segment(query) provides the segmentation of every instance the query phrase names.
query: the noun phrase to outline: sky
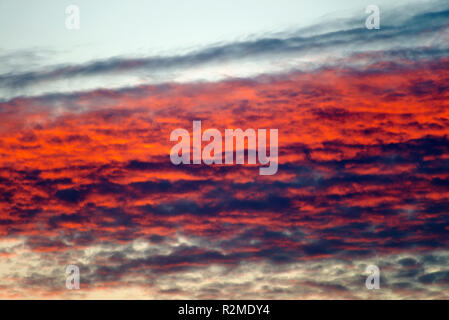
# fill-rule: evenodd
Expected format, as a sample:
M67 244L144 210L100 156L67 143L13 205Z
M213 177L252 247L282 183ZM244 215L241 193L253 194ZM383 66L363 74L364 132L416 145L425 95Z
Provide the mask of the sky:
M355 0L331 1L327 0L305 1L279 0L281 1L259 0L215 2L204 0L195 0L184 2L169 0L145 1L139 0L129 1L125 6L121 0L103 1L80 0L76 2L70 1L45 0L36 2L7 0L2 0L0 4L0 34L2 38L2 50L28 50L33 48L56 51L64 56L60 59L80 58L101 58L123 54L141 54L163 50L172 50L207 45L222 41L231 41L253 35L270 32L280 32L317 23L324 17L345 17L358 11L364 13L364 8L372 2ZM78 33L70 32L64 28L65 7L76 3L82 12L82 26ZM387 5L389 1L377 1L378 6ZM397 4L406 2L402 0Z
M387 1L228 1L221 3L209 1L19 1L0 0L0 299L447 299L449 295L449 152L449 5L444 1L399 1L393 6ZM174 165L170 160L170 133L178 127L191 131L193 120L201 120L203 129L278 128L278 172L270 176L260 176L258 164ZM380 7L380 28L369 30L365 25L367 4ZM80 11L80 30L66 29L66 6L77 5ZM80 290L66 289L67 265L80 267ZM369 264L380 268L380 289L368 290L365 285Z

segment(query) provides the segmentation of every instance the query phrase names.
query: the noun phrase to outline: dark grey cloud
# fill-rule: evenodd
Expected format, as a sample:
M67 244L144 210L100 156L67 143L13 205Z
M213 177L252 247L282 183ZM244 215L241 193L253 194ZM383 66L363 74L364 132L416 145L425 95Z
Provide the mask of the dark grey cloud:
M181 55L165 56L157 56L131 59L120 57L89 62L81 65L63 65L40 71L33 71L21 73L8 73L0 75L0 87L14 89L49 81L71 78L124 73L143 72L149 74L163 70L172 70L195 67L208 64L248 59L252 60L265 56L273 56L314 52L322 52L340 49L356 51L365 46L369 46L370 50L385 50L384 54L390 57L405 57L410 59L423 58L433 58L448 55L447 43L439 42L429 47L403 49L403 39L407 39L409 45L420 35L427 31L439 32L447 27L449 12L446 5L442 4L439 11L418 13L397 25L394 20L383 20L381 30L373 32L366 29L363 22L358 19L349 20L346 24L346 28L315 34L309 34L300 30L283 36L262 38L240 42L221 44Z

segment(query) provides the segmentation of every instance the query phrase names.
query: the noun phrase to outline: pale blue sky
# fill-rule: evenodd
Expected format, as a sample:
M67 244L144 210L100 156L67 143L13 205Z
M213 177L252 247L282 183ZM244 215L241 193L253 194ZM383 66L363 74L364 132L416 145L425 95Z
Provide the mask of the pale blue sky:
M2 55L17 50L29 50L54 53L55 62L79 62L119 55L144 55L164 53L175 50L195 48L199 46L224 41L235 41L249 36L292 29L319 23L330 17L344 16L349 17L359 14L363 21L365 7L374 1L356 0L231 0L226 1L194 0L185 1L175 0L132 0L128 1L112 0L42 0L38 1L20 0L0 0L0 48ZM70 31L65 28L65 7L71 4L79 5L81 20L81 29L77 31ZM376 5L388 4L389 0L375 0Z

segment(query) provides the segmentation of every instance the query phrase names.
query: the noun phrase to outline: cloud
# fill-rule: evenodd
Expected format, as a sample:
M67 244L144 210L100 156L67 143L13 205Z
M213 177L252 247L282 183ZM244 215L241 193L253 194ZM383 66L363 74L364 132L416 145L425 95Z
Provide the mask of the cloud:
M449 129L448 111L449 63L444 51L398 49L348 55L346 63L314 69L213 82L171 83L68 93L53 93L32 97L18 97L0 102L0 233L5 244L0 246L3 295L26 297L88 297L123 296L117 289L129 288L135 296L190 298L310 298L338 296L344 298L446 298L448 229L448 175ZM256 165L174 165L169 161L171 131L179 127L191 130L192 121L200 119L205 128L279 128L279 171L271 177L260 176ZM236 58L246 51L249 56L299 50L304 45L319 44L324 51L327 44L354 40L359 31L349 30L341 33L292 38L290 42L264 41L227 46L188 58L184 63ZM62 69L46 78L73 76L145 68L145 61L134 64L113 63ZM64 267L76 263L81 269L85 291L70 294L64 288ZM382 292L367 292L364 286L365 266L375 263L382 269ZM439 23L448 13L443 12L414 17L413 32ZM400 25L387 30L384 40L411 34Z
M102 87L113 78L112 87L117 88L131 82L136 84L168 82L186 77L190 80L201 80L192 76L204 67L205 75L208 79L222 78L223 68L215 70L213 66L225 66L229 70L236 62L241 70L244 63L256 62L260 71L256 72L252 67L246 72L249 77L259 73L290 71L294 69L308 70L337 65L344 59L345 63L360 63L362 58L372 62L379 61L379 53L391 59L432 59L447 56L449 42L446 38L447 34L447 20L449 13L447 6L441 1L436 12L433 6L427 7L420 5L418 10L408 7L397 9L401 11L407 10L415 13L406 20L398 22L395 15L390 13L383 21L381 30L374 32L366 29L360 19L352 19L343 23L339 22L330 28L331 22L325 22L312 28L266 37L231 43L220 44L183 54L168 56L154 56L139 58L116 57L105 60L93 61L78 65L69 65L47 66L41 70L35 70L21 73L9 72L0 75L0 87L6 96L12 97L37 92L48 92L49 86L59 91L66 91L66 82L71 81L71 88L76 79L79 88L92 89ZM358 59L347 61L348 51L350 56L357 53ZM245 73L237 73L237 77L245 77ZM296 61L296 57L301 57L302 61ZM369 54L375 50L378 55Z

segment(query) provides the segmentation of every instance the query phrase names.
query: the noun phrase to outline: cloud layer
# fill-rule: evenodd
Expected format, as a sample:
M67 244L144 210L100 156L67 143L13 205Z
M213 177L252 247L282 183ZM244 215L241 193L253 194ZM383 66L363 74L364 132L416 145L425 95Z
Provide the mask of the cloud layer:
M409 49L401 47L347 54L341 63L324 65L312 70L298 70L249 78L212 82L170 83L66 93L57 92L38 96L11 98L0 103L0 256L0 275L1 297L223 298L448 298L448 289L449 173L449 62L446 38L437 36L447 34L447 11L417 15L404 25L378 32L371 43L396 41L432 31L432 39L439 39L436 45ZM173 166L170 160L170 132L179 126L191 131L192 120L202 120L203 129L252 128L279 128L279 170L275 176L258 176L258 165ZM364 30L351 30L279 40L262 40L219 47L181 57L104 62L28 74L1 76L0 83L4 88L25 87L30 83L143 68L166 68L261 54L296 53L306 50L330 50L336 46L358 45L357 39ZM65 289L64 269L69 263L81 266L81 291L71 292ZM381 291L366 291L364 267L376 263L382 270Z

